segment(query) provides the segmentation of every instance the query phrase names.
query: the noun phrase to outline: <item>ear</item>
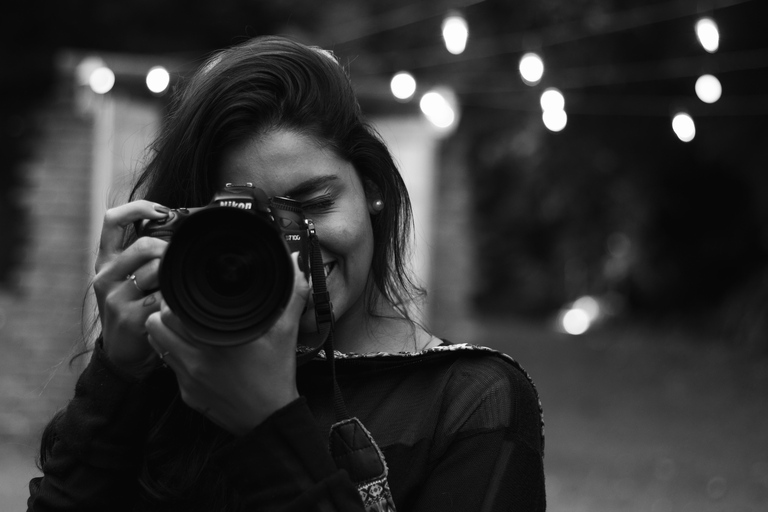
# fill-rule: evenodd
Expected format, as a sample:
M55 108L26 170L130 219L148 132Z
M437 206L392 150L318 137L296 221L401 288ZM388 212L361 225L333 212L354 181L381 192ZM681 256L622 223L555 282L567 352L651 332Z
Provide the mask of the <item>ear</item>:
M368 210L370 215L375 215L381 212L384 207L384 201L380 189L374 182L369 179L364 179L363 182Z

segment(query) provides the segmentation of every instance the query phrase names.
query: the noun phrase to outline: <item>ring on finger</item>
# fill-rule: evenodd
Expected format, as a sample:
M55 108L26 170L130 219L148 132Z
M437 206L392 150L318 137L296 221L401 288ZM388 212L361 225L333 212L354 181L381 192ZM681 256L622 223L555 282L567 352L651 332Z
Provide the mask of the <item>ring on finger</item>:
M147 293L145 292L147 291L140 287L140 286L137 280L137 276L134 274L129 274L126 276L126 280L130 280L138 290L142 293Z

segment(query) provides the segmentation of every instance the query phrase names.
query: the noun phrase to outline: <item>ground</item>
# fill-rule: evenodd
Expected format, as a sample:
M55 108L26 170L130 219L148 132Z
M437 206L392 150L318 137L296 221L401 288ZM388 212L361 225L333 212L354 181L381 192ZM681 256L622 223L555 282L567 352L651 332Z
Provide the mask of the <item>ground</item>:
M731 350L716 342L696 340L682 334L624 327L606 328L580 336L561 335L541 325L498 319L474 320L472 338L512 355L527 369L536 383L545 409L548 510L552 512L749 512L768 511L768 359ZM0 511L25 510L27 481L36 473L33 463L35 444L0 442Z

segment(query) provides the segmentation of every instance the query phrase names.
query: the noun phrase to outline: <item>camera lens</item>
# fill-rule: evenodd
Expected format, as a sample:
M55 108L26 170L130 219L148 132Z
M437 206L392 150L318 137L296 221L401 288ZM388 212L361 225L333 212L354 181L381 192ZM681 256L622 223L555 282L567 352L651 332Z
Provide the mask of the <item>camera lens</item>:
M160 284L165 300L198 340L215 345L234 345L251 341L267 331L281 314L290 298L293 281L293 267L283 235L270 219L260 214L227 207L203 209L191 215L175 232L163 259L160 275Z
M242 251L237 251L216 255L206 264L206 274L214 291L220 295L227 296L236 296L241 294L247 289L248 285L253 279L251 272L253 269L253 259L247 254Z

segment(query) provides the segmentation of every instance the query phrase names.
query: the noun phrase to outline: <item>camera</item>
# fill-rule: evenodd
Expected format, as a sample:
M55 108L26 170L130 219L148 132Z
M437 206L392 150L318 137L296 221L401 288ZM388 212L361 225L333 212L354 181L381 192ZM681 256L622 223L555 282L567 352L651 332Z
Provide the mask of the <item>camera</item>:
M291 296L294 279L294 269L290 255L298 250L300 269L309 276L310 236L314 236L314 228L304 214L298 201L283 197L267 197L264 191L249 183L245 185L227 185L224 189L217 191L209 204L203 207L173 209L165 219L146 221L138 230L139 236L150 236L167 240L169 244L161 262L159 277L160 289L167 304L182 321L195 340L212 345L223 346L239 345L251 341L265 333L283 312Z

